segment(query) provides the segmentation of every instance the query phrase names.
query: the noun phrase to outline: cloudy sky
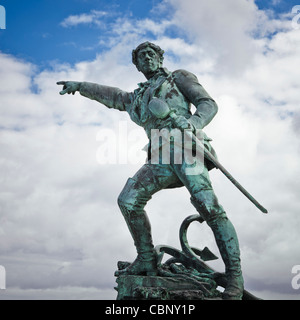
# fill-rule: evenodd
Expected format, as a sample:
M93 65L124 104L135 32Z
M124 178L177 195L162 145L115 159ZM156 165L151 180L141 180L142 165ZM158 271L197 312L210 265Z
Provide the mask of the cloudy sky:
M145 155L141 150L147 141L142 129L131 123L127 114L112 110L81 96L59 96L58 80L70 80L97 82L131 91L144 79L131 63L131 50L145 40L154 41L165 50L165 66L170 70L184 68L194 73L219 106L219 113L205 131L212 139L220 161L269 211L268 215L263 214L250 202L217 170L211 171L211 178L218 197L236 228L239 236L246 289L264 299L300 299L300 292L292 287L293 267L300 264L300 167L300 121L299 102L300 28L294 7L298 1L209 0L117 0L31 1L2 0L0 4L6 8L6 30L0 30L0 264L4 266L7 274L6 290L0 290L0 299L116 299L114 271L118 260L131 261L135 258L135 249L123 218L117 206L117 198L128 177L132 176L144 162ZM195 213L186 189L160 191L147 205L155 244L165 244L180 248L178 230L184 218ZM218 255L211 232L207 225L191 225L188 235L191 245L201 248L207 246ZM117 157L115 163L105 163L105 138L109 134L114 137L112 153ZM224 267L220 259L210 265L222 272ZM124 162L125 146L128 153Z

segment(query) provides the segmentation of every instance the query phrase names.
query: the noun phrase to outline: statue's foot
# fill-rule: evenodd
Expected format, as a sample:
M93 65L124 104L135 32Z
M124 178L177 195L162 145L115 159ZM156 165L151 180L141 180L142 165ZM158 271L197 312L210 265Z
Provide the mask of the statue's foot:
M236 277L231 277L228 279L228 283L222 295L223 300L242 300L243 294L244 289L243 278L242 276L238 276Z
M156 276L158 273L157 265L157 261L156 257L154 257L148 260L144 260L140 257L138 256L134 262L126 268L123 270L119 270L115 272L115 276L128 275L137 275Z

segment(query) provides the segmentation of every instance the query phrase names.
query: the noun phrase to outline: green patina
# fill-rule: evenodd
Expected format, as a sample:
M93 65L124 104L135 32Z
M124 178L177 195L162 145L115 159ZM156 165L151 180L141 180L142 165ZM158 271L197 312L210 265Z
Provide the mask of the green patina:
M156 276L158 272L157 264L158 260L152 240L150 223L144 208L147 203L155 193L163 189L185 186L191 195L191 201L195 208L212 230L222 258L224 262L227 282L222 298L229 299L241 299L243 291L243 280L241 268L239 244L235 230L225 211L218 201L211 184L208 172L216 165L207 159L191 164L183 157L182 163L176 163L172 160L168 163L151 163L151 134L153 130L171 129L188 130L193 133L200 131L211 122L218 110L217 105L199 82L196 76L185 70L169 71L163 67L163 50L154 44L147 42L137 47L133 52L133 62L148 80L140 85L134 92L126 92L117 88L86 82L62 81L56 83L64 86L61 94L80 92L83 96L99 102L110 108L128 112L132 121L144 128L149 140L149 160L133 177L129 178L118 199L118 203L134 241L137 252L136 260L126 268L118 272L119 276L129 275L134 276ZM148 107L156 102L160 104L166 104L170 112L176 115L176 119L167 115L159 117ZM203 145L216 159L216 155L210 143L210 139L203 133ZM198 166L202 166L199 174L188 174L186 169ZM174 144L170 143L171 156L174 152ZM192 114L191 109L192 104L196 107L196 111ZM161 144L156 148L160 150Z

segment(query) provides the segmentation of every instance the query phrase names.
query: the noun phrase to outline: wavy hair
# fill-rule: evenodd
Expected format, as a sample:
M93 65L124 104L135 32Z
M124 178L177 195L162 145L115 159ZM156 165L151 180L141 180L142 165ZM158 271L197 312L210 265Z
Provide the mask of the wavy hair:
M163 62L164 56L163 58L164 51L158 46L152 43L147 41L139 45L136 49L132 51L132 60L133 64L137 66L138 68L137 56L139 51L144 48L149 47L152 49L159 55L161 63Z

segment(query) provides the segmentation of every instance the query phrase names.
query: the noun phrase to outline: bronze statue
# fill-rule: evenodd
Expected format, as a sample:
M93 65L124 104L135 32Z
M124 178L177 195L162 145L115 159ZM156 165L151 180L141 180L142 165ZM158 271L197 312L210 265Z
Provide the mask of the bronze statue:
M188 130L194 133L201 130L211 122L218 110L217 104L199 83L196 76L185 70L169 71L163 67L163 50L153 43L145 42L138 46L132 53L132 60L136 67L148 78L146 82L139 84L139 88L132 92L126 92L117 88L86 82L60 81L57 85L64 85L60 95L78 92L85 97L98 101L108 107L128 112L133 122L144 128L149 139L149 159L133 177L129 178L118 199L118 203L132 236L137 252L137 259L121 273L131 275L157 275L157 258L152 241L150 222L144 209L145 205L151 198L153 194L165 188L186 187L190 193L192 203L200 215L212 229L218 247L225 265L225 272L227 279L227 285L223 294L223 299L241 299L243 291L243 280L240 259L240 253L238 240L235 229L229 220L224 209L219 203L211 184L208 171L215 167L215 163L206 158L204 162L193 164L189 163L183 158L181 164L173 160L168 163L163 163L160 155L160 162L151 163L151 132L155 130L168 129ZM170 113L176 113L176 121L172 121L171 117L162 116L155 114L155 109L164 109L166 106ZM203 133L203 143L205 148L216 160L216 155L207 136ZM200 174L187 174L186 169L193 168L198 165L202 165ZM170 143L171 155L175 155L174 144ZM196 107L196 112L191 114L191 103Z

